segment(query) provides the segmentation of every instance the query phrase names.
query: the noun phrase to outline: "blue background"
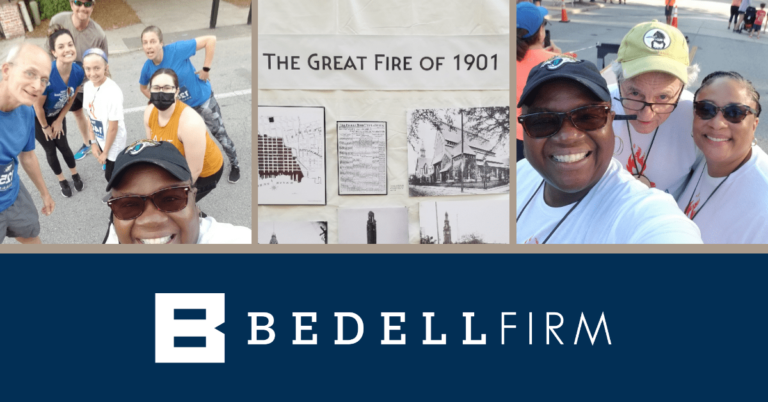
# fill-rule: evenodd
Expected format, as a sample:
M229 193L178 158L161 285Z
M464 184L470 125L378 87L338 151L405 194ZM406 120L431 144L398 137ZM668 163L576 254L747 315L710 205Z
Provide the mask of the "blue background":
M685 255L58 255L5 255L0 274L2 324L0 328L2 400L178 400L185 397L191 400L294 400L298 399L373 400L465 399L472 400L752 400L765 398L766 362L766 270L761 256ZM155 293L226 293L226 364L154 364L154 297ZM336 312L355 312L364 320L363 340L351 346L336 345ZM270 312L275 318L276 341L266 346L250 345L250 312ZM318 346L292 345L295 330L292 312L317 312ZM408 342L403 346L383 345L383 312L406 312L406 321L400 324ZM602 329L593 347L583 329L577 346L572 343L583 311L592 331L604 311L613 345L608 345ZM546 312L560 312L566 322L557 332L564 344L546 343ZM486 333L487 345L462 345L465 333L463 312L473 312L473 338ZM446 346L422 345L425 331L422 312L433 312L432 337L447 336ZM506 345L501 345L501 312L518 312L506 322L518 326L506 332ZM533 313L533 345L528 345L528 311ZM345 319L346 339L356 334L354 320Z

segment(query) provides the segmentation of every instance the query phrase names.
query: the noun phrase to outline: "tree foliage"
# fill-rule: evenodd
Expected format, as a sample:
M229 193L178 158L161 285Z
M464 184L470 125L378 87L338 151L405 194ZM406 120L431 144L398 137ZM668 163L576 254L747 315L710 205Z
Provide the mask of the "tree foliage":
M462 236L459 242L457 243L462 244L485 244L485 243L481 235L477 233L473 233L466 235Z
M429 124L438 132L442 133L445 128L444 124L461 129L461 118L463 114L465 130L469 131L467 139L478 137L494 144L494 149L500 146L504 146L508 141L510 125L509 115L510 107L479 107L477 108L420 109L414 110L411 115L410 123L408 129L408 142L414 151L418 150L420 139L418 133L420 124Z
M65 11L71 11L70 0L38 0L40 7L40 16L42 20L48 19L60 12Z

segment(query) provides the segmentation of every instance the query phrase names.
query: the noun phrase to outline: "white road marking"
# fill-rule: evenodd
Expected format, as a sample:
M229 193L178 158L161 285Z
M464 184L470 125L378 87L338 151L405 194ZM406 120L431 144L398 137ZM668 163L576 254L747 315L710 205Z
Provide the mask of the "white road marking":
M247 89L243 90L236 91L220 94L215 94L215 97L217 100L231 97L247 95L251 95L252 91L251 89ZM146 108L146 105L142 106L124 109L124 114L127 114L143 112Z

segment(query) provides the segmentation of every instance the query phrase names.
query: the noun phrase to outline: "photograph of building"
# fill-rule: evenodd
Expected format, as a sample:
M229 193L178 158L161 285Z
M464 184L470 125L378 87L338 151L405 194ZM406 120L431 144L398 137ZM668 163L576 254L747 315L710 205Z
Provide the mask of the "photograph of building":
M339 244L409 244L408 227L408 211L406 207L387 207L385 208L339 208L338 213L338 238Z
M509 244L509 200L474 200L472 201L428 201L419 203L420 244Z
M258 244L327 244L328 232L328 226L327 222L295 222L291 221L287 222L280 222L258 221Z

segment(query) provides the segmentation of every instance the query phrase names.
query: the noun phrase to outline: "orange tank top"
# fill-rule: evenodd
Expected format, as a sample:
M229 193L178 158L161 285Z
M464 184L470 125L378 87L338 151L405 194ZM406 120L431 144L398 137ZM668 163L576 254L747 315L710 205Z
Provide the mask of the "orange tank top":
M157 108L153 108L149 118L149 122L150 132L153 140L170 142L185 156L184 146L178 137L179 121L182 113L188 106L182 102L177 100L174 112L166 125L162 127L159 125ZM223 166L223 157L220 150L206 130L206 146L203 167L199 177L208 177L216 173Z

